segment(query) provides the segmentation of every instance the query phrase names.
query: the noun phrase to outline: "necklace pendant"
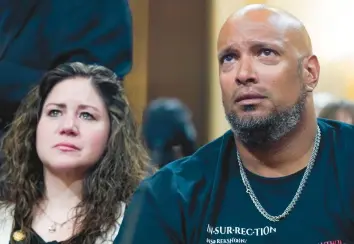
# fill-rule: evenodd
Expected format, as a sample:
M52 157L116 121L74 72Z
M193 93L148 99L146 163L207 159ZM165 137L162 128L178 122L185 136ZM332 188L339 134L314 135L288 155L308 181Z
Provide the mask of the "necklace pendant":
M50 226L49 226L48 230L50 233L54 233L56 230L56 225L54 224Z
M25 240L26 236L25 232L21 230L17 230L19 231L15 231L13 234L13 236L12 236L15 241L18 242Z

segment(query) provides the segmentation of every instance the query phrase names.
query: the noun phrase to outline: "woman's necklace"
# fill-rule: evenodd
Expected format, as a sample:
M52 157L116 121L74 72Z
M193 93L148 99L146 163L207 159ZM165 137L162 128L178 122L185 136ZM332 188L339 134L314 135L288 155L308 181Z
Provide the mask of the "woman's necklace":
M51 234L52 233L56 232L57 228L57 227L61 228L71 220L71 219L68 218L67 220L61 223L55 221L45 212L43 208L40 207L40 209L45 215L52 223L48 228L48 230Z

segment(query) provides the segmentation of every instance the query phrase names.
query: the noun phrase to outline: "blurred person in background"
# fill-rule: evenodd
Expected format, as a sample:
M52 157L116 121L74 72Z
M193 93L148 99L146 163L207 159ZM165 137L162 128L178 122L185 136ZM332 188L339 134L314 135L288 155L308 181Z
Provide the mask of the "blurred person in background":
M328 103L335 102L339 100L336 96L330 93L326 92L314 92L314 94L313 96L316 115L318 116L320 112Z
M144 112L142 125L143 139L150 152L153 164L160 168L173 161L182 157L188 156L194 153L197 147L196 142L196 130L192 121L192 117L189 109L178 99L166 98L161 98L155 100L150 103Z
M349 101L339 101L337 102L332 102L328 104L320 111L319 116L320 118L324 118L332 120L335 120L350 124L354 124L354 103Z
M117 234L124 214L126 204L140 182L144 178L148 162L148 156L142 144L121 82L112 71L102 66L81 64L76 62L62 65L47 72L40 83L25 98L17 111L14 119L5 135L1 148L4 153L4 161L0 167L0 244L12 243L35 244L55 243L78 244L111 243Z
M76 0L70 1L52 0L48 1L34 0L0 0L0 131L10 122L21 100L47 70L52 69L61 63L78 61L90 64L96 63L112 69L121 80L131 70L132 48L132 20L128 0L106 0L96 1Z

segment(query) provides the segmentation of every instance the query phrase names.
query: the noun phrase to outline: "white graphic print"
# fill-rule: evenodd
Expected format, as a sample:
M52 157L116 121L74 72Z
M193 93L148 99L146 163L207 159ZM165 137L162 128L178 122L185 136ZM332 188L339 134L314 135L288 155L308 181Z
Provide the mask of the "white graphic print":
M209 244L213 244L222 243L226 244L239 243L247 243L247 237L254 236L260 237L262 236L266 236L271 234L276 233L276 228L275 228L271 226L267 226L259 228L248 228L232 226L218 226L214 227L208 224L206 232L210 234L210 237L206 239L206 243ZM230 237L231 234L234 237Z

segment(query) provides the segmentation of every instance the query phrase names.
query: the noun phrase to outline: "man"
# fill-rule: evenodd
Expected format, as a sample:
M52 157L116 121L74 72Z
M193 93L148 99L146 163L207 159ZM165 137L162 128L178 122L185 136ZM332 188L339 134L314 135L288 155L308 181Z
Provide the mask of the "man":
M320 69L318 59L312 52L310 38L301 22L286 12L261 5L251 5L244 8L230 17L221 29L218 42L220 84L225 112L232 129L221 137L200 149L194 155L170 164L142 183L127 210L116 244L154 243L158 244L177 243L270 243L352 243L354 239L354 166L352 156L354 145L354 127L342 123L316 119L312 93L318 82Z
M49 1L31 0L0 0L0 133L4 126L9 123L22 98L36 83L46 71L53 68L62 63L78 61L86 63L97 63L105 66L116 72L118 76L123 77L131 70L132 48L132 23L131 14L127 0L107 0L97 1L75 0L68 1L54 0Z

